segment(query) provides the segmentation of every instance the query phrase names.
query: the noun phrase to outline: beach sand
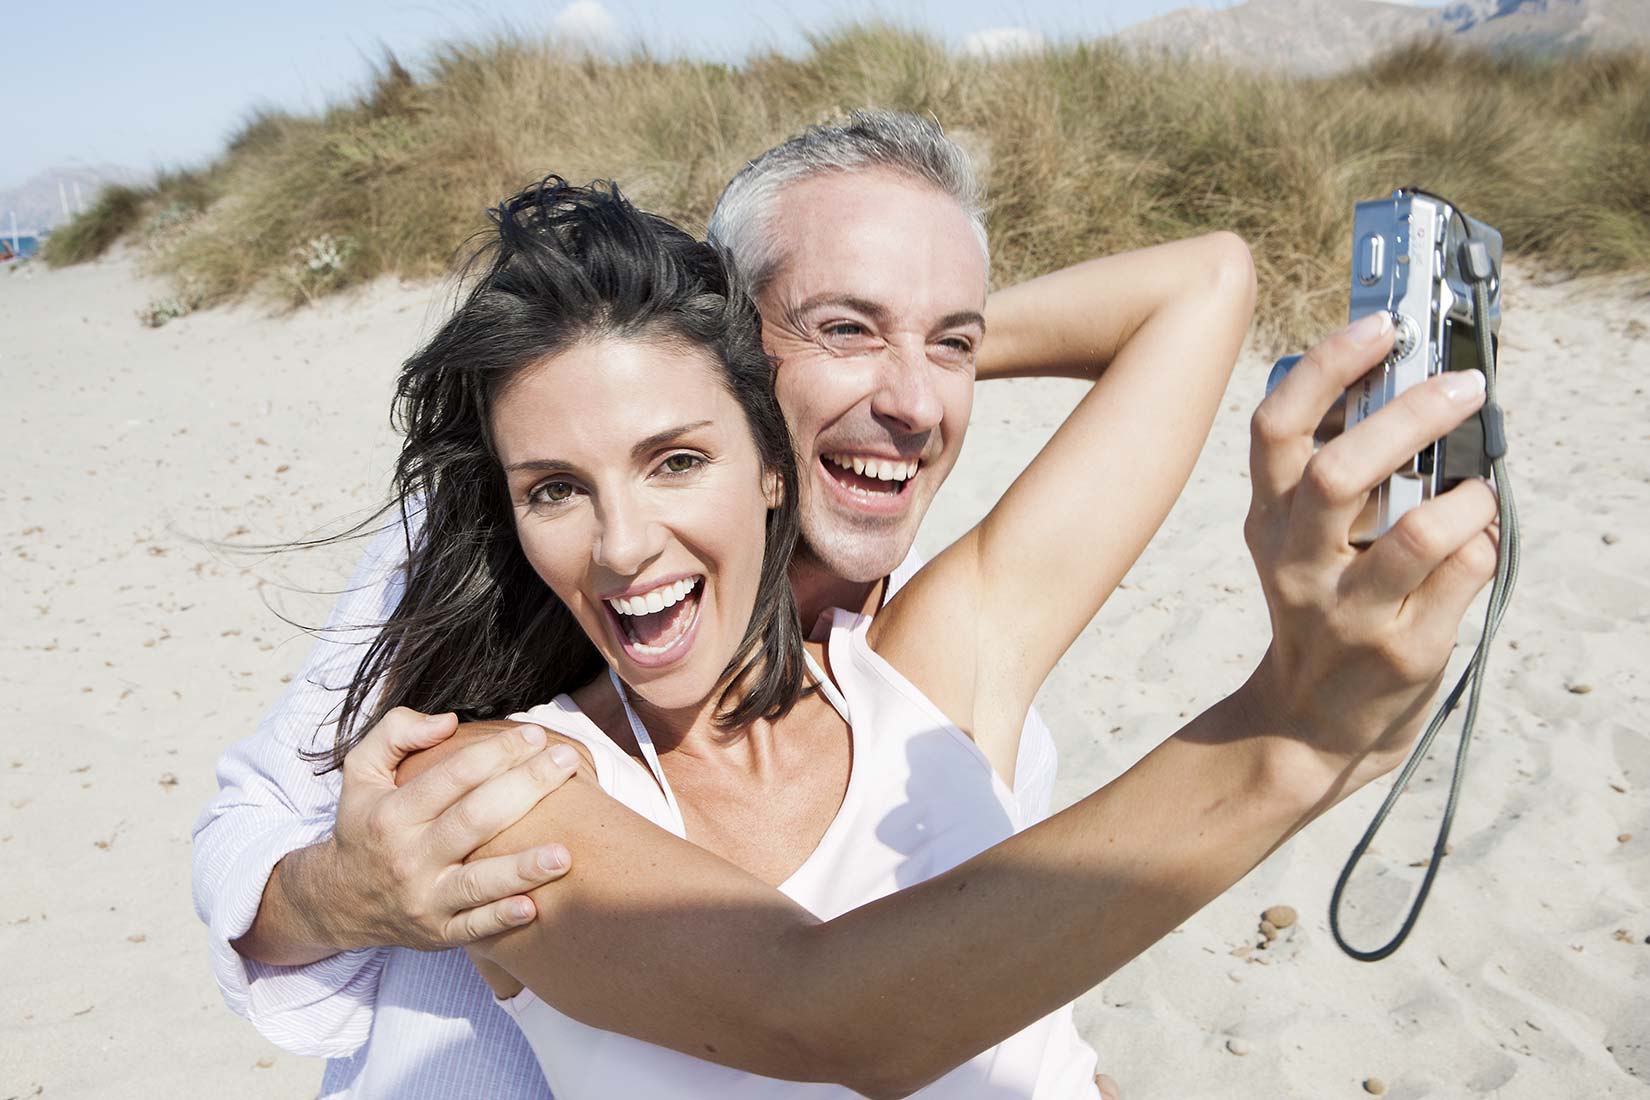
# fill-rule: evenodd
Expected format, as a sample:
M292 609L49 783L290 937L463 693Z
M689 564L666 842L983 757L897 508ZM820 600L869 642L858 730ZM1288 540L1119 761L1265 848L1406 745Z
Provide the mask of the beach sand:
M18 704L0 752L0 949L7 995L0 1009L0 1097L311 1096L321 1066L273 1048L220 1002L189 896L189 827L214 790L213 759L251 730L306 654L308 638L277 616L318 623L354 557L347 549L268 558L214 545L294 540L362 517L382 498L396 443L385 414L397 365L444 314L440 287L384 282L285 317L256 304L205 311L152 331L133 315L164 290L122 255L78 268L0 271L0 366L8 444L0 458L5 688ZM1643 413L1650 353L1645 300L1619 282L1544 283L1512 271L1507 284L1502 386L1526 547L1521 585L1501 632L1449 859L1418 929L1397 956L1373 966L1344 958L1329 937L1325 907L1336 873L1387 787L1376 783L1313 825L1227 894L1080 1002L1079 1022L1128 1100L1366 1097L1378 1078L1388 1097L1606 1098L1650 1095L1650 437ZM1248 415L1262 391L1268 360L1247 352L1190 486L1150 549L1046 685L1039 704L1061 747L1061 804L1101 785L1245 678L1269 637L1264 606L1243 543ZM1074 383L1013 382L981 387L965 455L933 509L918 546L932 554L979 517L1078 397ZM1453 723L1353 884L1348 932L1360 945L1381 942L1408 901L1448 786ZM1294 906L1300 918L1263 951L1259 915L1272 905ZM1451 679L1476 637L1483 599L1464 624Z

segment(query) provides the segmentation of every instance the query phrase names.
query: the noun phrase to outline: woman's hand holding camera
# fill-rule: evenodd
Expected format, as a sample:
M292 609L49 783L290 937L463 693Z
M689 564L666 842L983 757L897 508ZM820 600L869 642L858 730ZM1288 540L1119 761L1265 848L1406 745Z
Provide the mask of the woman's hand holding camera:
M1401 763L1418 734L1469 604L1494 575L1497 553L1496 498L1487 481L1468 481L1413 510L1365 550L1352 546L1348 534L1370 491L1421 449L1479 410L1483 401L1483 376L1476 371L1449 372L1413 387L1374 415L1314 451L1313 431L1346 387L1381 362L1393 344L1390 316L1377 312L1317 344L1262 403L1252 419L1251 463L1252 501L1244 532L1268 601L1274 641L1244 691L1269 728L1328 769L1299 773L1330 782L1322 796L1334 801Z

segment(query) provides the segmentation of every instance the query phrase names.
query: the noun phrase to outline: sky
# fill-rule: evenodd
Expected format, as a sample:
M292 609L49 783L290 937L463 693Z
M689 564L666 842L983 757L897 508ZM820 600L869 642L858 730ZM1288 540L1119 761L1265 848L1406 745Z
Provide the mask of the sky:
M0 3L0 190L63 163L112 164L140 169L205 163L219 150L224 139L259 104L310 111L347 96L360 86L381 43L408 60L439 40L480 35L504 22L529 31L558 30L606 44L643 40L654 52L735 61L762 48L801 52L805 32L880 13L940 35L960 49L971 34L1020 27L1049 37L1092 37L1193 2L1222 7L1232 0L954 0L875 4L857 0L474 0L462 4L421 0L157 0Z
M70 164L111 164L144 171L205 164L243 120L260 105L306 112L344 98L363 85L372 60L385 45L406 61L415 61L432 43L484 34L503 25L570 35L607 49L641 41L656 54L735 61L766 48L795 53L805 50L805 33L878 14L938 35L958 49L1010 45L1039 35L1048 40L1096 37L1182 6L1227 7L1237 0L714 0L346 0L91 0L13 3L0 4L0 191L47 169Z

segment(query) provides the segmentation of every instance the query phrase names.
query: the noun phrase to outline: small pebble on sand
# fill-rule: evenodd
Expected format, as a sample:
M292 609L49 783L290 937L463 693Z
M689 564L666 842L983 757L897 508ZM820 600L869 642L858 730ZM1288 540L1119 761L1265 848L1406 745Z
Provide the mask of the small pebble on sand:
M1278 935L1278 928L1270 921L1262 920L1259 926L1259 930L1265 941L1269 943L1275 940Z
M1276 905L1267 909L1262 915L1263 920L1271 923L1275 928L1280 930L1288 928L1295 924L1299 916L1293 907L1286 905Z
M1363 1081L1363 1088L1369 1094L1378 1096L1383 1095L1386 1091L1387 1087L1384 1081L1379 1078L1372 1077Z
M1628 843L1632 838L1632 833L1621 833L1616 838L1617 842L1623 844Z
M1593 689L1592 685L1585 683L1573 683L1565 685L1570 693L1580 695L1590 693Z
M1607 545L1615 545L1619 540L1619 536L1613 533L1604 533L1601 537L1602 542Z
M1231 1053L1238 1056L1244 1056L1250 1053L1251 1049L1251 1045L1245 1040L1238 1038L1229 1038L1226 1043L1226 1049Z

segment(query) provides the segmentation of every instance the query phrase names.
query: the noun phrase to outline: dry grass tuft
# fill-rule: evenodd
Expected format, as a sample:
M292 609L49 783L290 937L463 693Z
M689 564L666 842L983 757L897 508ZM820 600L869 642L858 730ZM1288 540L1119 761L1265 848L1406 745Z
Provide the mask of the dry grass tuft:
M1039 55L987 60L960 57L922 34L871 22L813 36L805 57L758 56L739 66L655 59L642 52L611 61L514 32L442 46L413 69L386 52L364 93L315 117L255 113L206 172L173 175L144 191L117 189L50 242L53 263L90 258L119 236L148 228L156 263L206 303L262 292L296 304L386 273L422 278L445 272L492 202L551 171L575 181L614 177L639 204L699 229L725 181L753 154L807 124L864 104L931 113L984 159L992 201L994 280L1004 285L1089 256L1213 228L1233 228L1252 243L1260 273L1262 330L1273 343L1295 343L1343 317L1352 203L1414 182L1446 194L1501 230L1520 259L1564 272L1650 271L1650 56L1643 52L1527 59L1461 53L1439 40L1403 45L1359 70L1331 78L1299 79L1240 72L1211 63L1131 54L1106 43L1060 46Z

